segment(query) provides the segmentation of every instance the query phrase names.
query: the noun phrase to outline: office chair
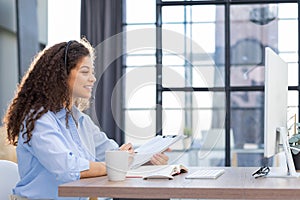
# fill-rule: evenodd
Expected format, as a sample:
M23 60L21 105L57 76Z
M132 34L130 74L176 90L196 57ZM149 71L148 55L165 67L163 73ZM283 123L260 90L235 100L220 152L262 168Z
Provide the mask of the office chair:
M16 147L8 143L6 130L2 125L0 128L0 160L7 160L12 161L16 163L17 163L16 148Z
M9 199L9 195L13 194L12 193L12 190L16 184L19 180L18 165L14 162L6 160L0 160L0 175L1 179L0 184L0 198L1 200L5 200Z

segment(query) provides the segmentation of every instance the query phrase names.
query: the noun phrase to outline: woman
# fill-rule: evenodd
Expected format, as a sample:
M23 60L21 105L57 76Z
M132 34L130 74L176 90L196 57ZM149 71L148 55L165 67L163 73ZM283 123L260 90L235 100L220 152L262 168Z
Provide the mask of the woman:
M4 124L7 128L8 138L11 144L17 145L17 152L19 171L21 180L12 191L18 197L24 197L30 199L58 199L58 185L82 178L101 176L106 174L106 167L104 161L105 150L119 148L116 142L107 138L92 121L89 116L80 111L75 105L78 100L88 100L91 96L92 89L95 82L94 69L93 63L94 59L94 50L86 39L78 41L72 41L60 43L44 50L37 55L31 65L28 71L23 78L18 88L16 95L8 109L4 119ZM157 164L166 164L168 159L167 155L159 154L152 157L152 163ZM132 144L128 143L121 146L119 149L133 152Z

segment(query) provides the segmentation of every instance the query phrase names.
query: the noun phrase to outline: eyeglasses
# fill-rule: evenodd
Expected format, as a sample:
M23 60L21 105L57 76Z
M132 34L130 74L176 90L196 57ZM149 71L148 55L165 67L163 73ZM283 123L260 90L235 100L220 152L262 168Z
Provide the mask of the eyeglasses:
M254 176L256 178L264 177L264 176L268 175L269 171L270 173L270 168L266 166L263 166L261 167L251 175Z
M67 69L67 64L68 50L70 46L72 43L73 42L75 41L73 40L72 40L68 41L68 42L65 49L64 61L66 69Z

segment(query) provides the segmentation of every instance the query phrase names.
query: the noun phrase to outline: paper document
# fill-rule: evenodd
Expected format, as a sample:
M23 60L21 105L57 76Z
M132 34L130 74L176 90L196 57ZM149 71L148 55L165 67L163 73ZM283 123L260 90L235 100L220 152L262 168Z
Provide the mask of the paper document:
M130 167L132 169L134 169L144 164L150 160L152 156L156 154L164 151L168 148L173 144L182 139L186 137L183 135L158 135L135 150L135 154L133 158L133 161Z

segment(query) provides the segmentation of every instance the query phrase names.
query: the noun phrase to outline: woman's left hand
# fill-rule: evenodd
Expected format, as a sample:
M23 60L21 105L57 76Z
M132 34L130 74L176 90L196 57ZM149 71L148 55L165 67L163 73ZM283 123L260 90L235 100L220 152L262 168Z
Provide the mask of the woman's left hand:
M127 144L123 144L123 145L119 147L119 150L124 151L128 151L129 153L133 153L134 151L133 145L130 143L125 143Z

